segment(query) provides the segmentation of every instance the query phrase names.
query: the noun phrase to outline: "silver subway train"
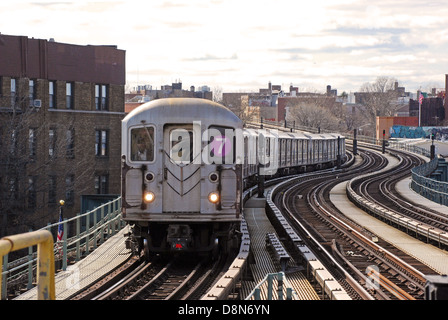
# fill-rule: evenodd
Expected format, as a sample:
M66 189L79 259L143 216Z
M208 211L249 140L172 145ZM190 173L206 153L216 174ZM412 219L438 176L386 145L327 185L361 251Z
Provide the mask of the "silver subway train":
M344 138L333 135L320 135L279 132L275 130L251 129L243 128L243 123L235 114L220 104L204 99L184 98L157 99L140 106L128 114L122 122L122 218L130 224L131 230L126 244L136 252L145 249L145 254L183 252L212 252L216 250L229 250L237 246L243 203L242 198L243 190L256 182L258 176L269 177L312 170L335 165L338 157L346 155Z

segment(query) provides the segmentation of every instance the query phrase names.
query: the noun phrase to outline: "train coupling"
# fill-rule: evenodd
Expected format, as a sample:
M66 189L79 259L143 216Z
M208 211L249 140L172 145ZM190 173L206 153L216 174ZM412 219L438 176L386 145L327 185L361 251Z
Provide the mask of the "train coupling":
M192 239L192 231L189 225L183 225L175 224L173 225L169 225L167 232L167 242L171 247L172 250L179 251L185 250L191 247Z

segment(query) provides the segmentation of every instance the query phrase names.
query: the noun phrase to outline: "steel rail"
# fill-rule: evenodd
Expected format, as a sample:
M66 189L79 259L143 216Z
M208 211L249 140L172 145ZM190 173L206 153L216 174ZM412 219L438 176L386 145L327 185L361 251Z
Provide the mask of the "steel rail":
M374 251L379 252L384 255L398 264L403 268L409 268L410 266L405 263L400 259L391 253L384 249L379 246L343 221L337 217L333 215L330 211L324 208L324 204L322 203L323 195L323 186L327 185L327 181L313 187L312 195L308 194L308 202L316 212L322 212L325 216L331 220L342 229L349 233L349 234L353 235L373 249ZM283 198L283 206L286 207L285 199L286 197L285 195ZM388 284L388 289L390 290L391 286L392 285ZM421 275L418 271L417 274L419 276ZM411 270L416 270L411 267ZM294 216L293 219L297 220ZM320 246L322 251L323 248Z

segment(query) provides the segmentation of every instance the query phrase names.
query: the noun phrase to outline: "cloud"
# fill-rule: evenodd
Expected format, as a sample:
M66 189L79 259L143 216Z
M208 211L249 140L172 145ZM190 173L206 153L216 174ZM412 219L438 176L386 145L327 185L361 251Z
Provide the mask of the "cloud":
M3 34L20 35L45 39L54 38L59 42L78 44L115 44L126 52L127 79L133 86L136 82L158 86L154 79L184 79L192 82L185 85L208 84L211 88L218 84L224 90L238 86L248 87L266 83L270 80L302 87L301 82L315 83L314 87L319 88L329 84L341 91L357 90L363 82L374 81L376 77L385 74L399 78L406 87L406 80L413 84L420 80L437 82L448 70L448 19L448 6L442 1L423 2L418 0L380 0L373 2L358 0L314 0L310 2L286 0L271 1L211 0L176 0L126 1L50 0L33 1L0 2L0 29Z
M334 29L329 29L325 30L326 33L333 34L341 34L349 36L383 35L396 35L407 34L411 32L411 28L403 28L405 27L397 28L399 27L394 28L390 27L391 28L384 27L372 28L368 28L356 26L341 26Z
M213 61L232 60L238 60L238 56L235 52L233 55L229 56L220 56L212 54L205 54L204 56L191 58L186 58L182 60L186 61Z

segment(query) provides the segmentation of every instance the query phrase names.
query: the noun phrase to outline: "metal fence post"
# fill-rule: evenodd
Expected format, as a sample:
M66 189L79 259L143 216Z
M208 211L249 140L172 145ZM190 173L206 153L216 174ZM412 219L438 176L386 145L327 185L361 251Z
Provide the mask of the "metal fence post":
M67 219L64 219L63 226L64 231L63 236L63 255L62 260L63 258L63 268L62 266L63 271L66 271L67 267L67 235L68 231L67 226Z
M115 235L116 231L116 223L115 216L116 218L116 213L113 209L113 206L111 209L111 205L109 202L108 207L109 212L111 212L112 218L112 234L111 234L112 236Z
M80 212L77 216L76 223L76 239L77 237L76 246L76 261L79 261L80 259L80 228L81 220L81 216Z
M55 267L53 247L53 238L50 232L50 236L46 240L41 242L38 246L38 259L37 276L38 300L55 300Z
M6 274L8 267L8 254L6 254L0 258L2 264L2 268L0 268L1 271L2 269L2 276L0 280L1 282L1 288L0 288L2 293L0 299L4 300L5 298L6 300L7 292L7 274Z
M254 292L254 299L257 300L261 300L261 292L260 288L256 288Z
M278 275L278 300L283 300L283 272L279 272Z
M93 228L94 229L93 234L93 249L94 251L97 247L97 240L96 242L97 234L97 210L96 208L93 212L94 217Z
M103 224L104 220L104 206L102 206L101 209L101 221L100 238L100 243L101 245L104 241L104 222Z
M286 289L287 295L286 299L288 300L292 300L292 288L287 287L289 288Z
M85 240L86 249L85 254L88 255L89 253L89 244L90 226L90 216L91 210L86 216L86 238L85 236L86 242Z
M273 283L273 276L274 275L270 274L268 276L267 282L268 280L268 300L272 300Z
M31 246L29 247L28 248L28 276L27 289L31 289L33 287L32 282L33 284L33 262L32 264L33 258L33 247ZM30 231L31 233L31 230Z

